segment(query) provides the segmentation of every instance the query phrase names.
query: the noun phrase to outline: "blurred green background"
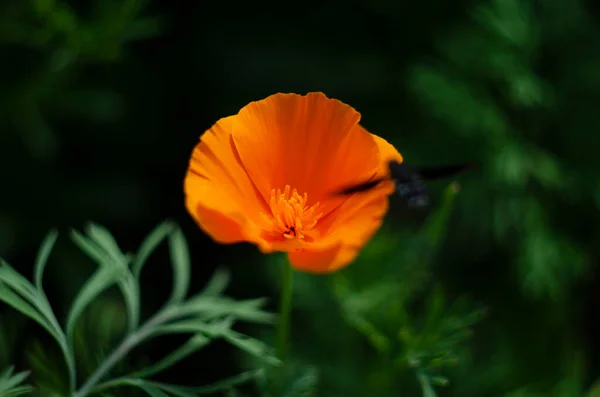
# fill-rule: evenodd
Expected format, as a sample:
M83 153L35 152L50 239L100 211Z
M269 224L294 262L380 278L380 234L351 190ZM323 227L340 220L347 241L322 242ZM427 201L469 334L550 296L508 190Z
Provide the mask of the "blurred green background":
M108 228L124 250L133 251L157 223L169 217L182 227L190 245L193 264L191 291L199 291L217 266L229 268L234 279L226 294L236 298L269 296L269 310L278 310L280 256L265 257L248 245L218 246L199 230L184 210L182 184L189 156L200 134L220 118L237 112L243 105L275 93L321 91L360 110L365 128L393 142L409 164L430 165L478 159L481 169L458 177L459 195L444 190L450 181L432 183L433 212L410 211L396 198L382 229L352 266L329 277L296 274L292 331L293 360L299 369L290 375L320 396L594 397L593 383L600 377L600 281L598 277L600 184L600 6L589 0L547 0L308 1L292 3L147 1L135 0L3 0L0 11L0 255L29 278L40 242L51 227L81 229L90 219ZM41 328L5 305L0 306L0 369L13 363L18 370L32 370L30 382L51 394L62 370L59 350ZM91 371L119 339L126 321L124 305L116 289L102 294L80 323L83 371ZM45 290L61 321L74 295L96 266L67 239L60 237L45 275ZM257 364L227 344L217 342L159 376L169 382L202 386ZM149 261L142 280L143 317L155 310L168 296L171 286L166 248ZM122 368L138 368L175 348L182 340L172 337L148 343L133 353ZM243 331L273 345L273 326L242 326ZM116 390L115 396L142 395L133 389ZM259 395L250 386L245 395Z

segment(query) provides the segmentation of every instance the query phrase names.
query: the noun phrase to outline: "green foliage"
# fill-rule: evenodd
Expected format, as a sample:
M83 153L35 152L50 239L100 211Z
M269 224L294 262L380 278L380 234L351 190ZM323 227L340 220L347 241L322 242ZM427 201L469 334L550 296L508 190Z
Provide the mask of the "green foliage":
M26 138L30 156L39 159L51 159L57 155L61 139L52 124L47 121L48 115L53 113L65 114L77 118L84 116L100 122L112 122L123 115L123 97L108 87L80 87L73 84L81 70L93 64L100 65L115 63L122 59L125 47L133 42L154 37L163 30L161 18L144 15L148 4L146 0L106 1L94 1L89 12L85 16L65 0L4 1L0 7L0 52L3 59L15 59L12 76L0 75L4 88L0 96L0 120L9 120L9 132L14 131ZM25 50L25 58L35 60L24 65L14 57L16 47Z
M577 189L572 168L551 152L538 144L539 134L552 127L553 119L546 116L545 111L556 106L556 90L534 72L538 53L543 50L540 34L541 27L531 2L514 0L482 2L472 13L472 21L444 36L438 43L440 58L438 65L420 64L414 67L410 83L411 89L430 113L444 123L445 127L472 140L478 140L484 159L484 170L490 192L481 192L477 200L492 204L493 212L486 222L499 240L512 245L519 251L513 264L519 268L523 289L536 297L558 299L581 274L587 259L580 246L552 224L548 195L559 193L573 196ZM540 8L552 8L549 3Z
M0 295L9 305L0 312L0 369L13 365L30 371L35 396L71 397L70 375L74 373L77 391L128 337L143 328L155 310L185 306L193 300L184 291L197 288L197 273L187 274L189 255L203 259L198 268L234 263L234 277L219 269L203 292L195 313L162 325L176 336L158 332L144 339L95 383L100 397L192 394L278 397L282 395L354 396L527 397L598 397L597 276L600 194L600 120L597 109L600 98L600 29L597 4L580 0L486 0L402 2L360 0L344 6L326 2L291 14L282 8L247 7L246 12L232 13L221 3L188 2L126 1L9 0L0 2L0 156L3 194L0 198L0 253L13 266L1 265ZM268 347L274 339L269 327L230 321L271 322L260 301L238 301L223 296L226 285L235 297L263 296L270 285L278 292L280 262L268 267L269 277L263 277L262 255L250 255L245 247L216 248L209 240L196 237L188 248L174 223L163 222L133 254L123 252L129 241L114 239L95 224L72 235L78 246L50 232L31 269L22 257L31 251L29 244L51 225L78 224L91 217L137 238L160 213L182 213L179 183L191 145L218 118L237 112L242 105L278 91L304 92L320 90L357 108L363 127L395 144L410 165L478 160L481 169L457 177L462 187L451 211L435 213L420 230L421 212L405 211L394 198L385 225L352 266L328 277L294 274L291 361L277 367ZM168 264L159 264L157 248L170 249L174 284L147 285L139 280L167 270ZM214 363L231 344L241 347L222 369ZM430 182L434 208L439 210L440 184ZM182 388L173 377L187 378L181 383L210 384L202 388ZM88 279L89 259L80 254L79 245L95 261L93 275ZM156 308L151 297L165 296L166 306ZM239 371L241 375L210 385L215 380ZM242 331L262 341L247 341Z
M279 368L275 371L266 372L263 377L257 378L258 392L260 396L269 397L269 396L292 397L308 397L317 395L319 376L318 368L314 366L291 364L287 363L283 368Z
M483 315L481 307L464 298L451 296L438 287L434 287L432 268L439 260L438 254L446 235L459 187L455 182L444 190L443 200L430 215L417 233L401 234L384 229L371 241L352 265L328 277L321 279L299 273L294 274L294 305L292 335L293 364L286 365L286 373L267 374L268 394L263 391L262 396L279 396L286 387L315 371L313 381L308 388L316 395L334 396L353 395L385 396L420 391L424 397L437 396L434 387L450 384L444 372L453 370L466 354L465 342L471 334L471 328ZM274 258L271 278L279 277L279 266L285 266L284 258L278 256Z
M29 393L33 390L31 387L26 385L22 385L22 382L26 379L29 374L28 372L22 372L13 374L14 368L10 367L3 371L0 375L0 395L4 397L15 397Z
M171 367L190 355L200 350L216 339L222 339L251 355L255 355L271 365L280 364L265 344L231 329L237 320L265 324L273 323L273 316L261 309L266 300L258 299L238 301L222 296L230 276L223 270L219 270L200 293L187 298L191 264L186 241L180 229L170 222L165 222L157 227L143 242L136 255L124 254L109 231L96 224L89 224L84 235L74 230L70 234L75 243L98 264L97 270L80 289L73 301L67 316L65 330L59 325L42 288L42 279L47 262L59 233L51 231L42 244L35 265L35 286L4 261L0 270L1 300L38 323L54 337L63 353L69 375L69 386L63 391L58 383L59 376L51 369L57 367L50 363L45 351L38 349L30 358L38 371L48 370L44 389L77 397L84 397L97 392L123 386L136 386L152 396L169 396L192 397L211 391L224 390L256 376L257 372L246 373L208 387L184 387L151 381L151 377ZM98 300L100 294L112 286L117 286L124 298L128 321L125 337L92 373L89 377L78 386L76 360L74 348L74 332L79 319L92 303ZM158 312L140 324L140 273L145 262L160 243L167 238L169 243L174 277L171 297ZM177 349L158 361L129 375L108 379L109 372L137 346L155 337L174 334L190 334L189 339ZM11 378L10 370L0 380L5 380L7 390L13 388L25 378L24 373ZM16 388L14 393L25 393L27 388Z
M349 269L349 279L341 274L334 278L334 288L347 322L365 337L381 356L392 360L389 377L406 370L413 370L425 397L437 396L432 385L445 386L449 381L437 372L453 364L459 359L461 344L470 334L470 327L480 319L481 311L462 299L449 304L446 296L440 288L429 289L431 275L426 269L432 265L448 222L458 188L458 184L451 184L445 191L444 199L439 208L428 219L421 230L410 242L411 246L404 257L404 271L397 271L385 278L365 285L359 270ZM419 314L409 312L414 305L423 306ZM400 281L401 277L413 283L412 288L408 288ZM425 288L429 293L424 301L419 296ZM410 272L411 267L419 272Z

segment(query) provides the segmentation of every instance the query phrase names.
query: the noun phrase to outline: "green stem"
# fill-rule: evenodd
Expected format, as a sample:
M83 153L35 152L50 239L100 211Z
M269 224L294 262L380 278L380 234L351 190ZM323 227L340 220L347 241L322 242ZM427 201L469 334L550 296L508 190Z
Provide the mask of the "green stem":
M163 310L157 314L144 325L124 339L121 343L89 377L80 389L74 392L71 397L84 397L88 396L103 377L107 375L110 370L134 348L140 343L153 335L157 327L173 317L173 311Z
M434 389L426 375L422 370L417 370L417 377L421 387L423 393L423 397L437 397L437 395Z
M72 354L72 350L69 349L66 339L64 335L61 335L62 339L59 344L65 360L67 366L69 377L70 391L73 392L76 386L76 371L75 362Z
M289 347L289 336L290 316L290 312L292 300L292 290L293 270L289 263L285 263L283 271L282 284L280 303L280 313L277 331L278 336L277 349L277 357L284 362L287 358Z

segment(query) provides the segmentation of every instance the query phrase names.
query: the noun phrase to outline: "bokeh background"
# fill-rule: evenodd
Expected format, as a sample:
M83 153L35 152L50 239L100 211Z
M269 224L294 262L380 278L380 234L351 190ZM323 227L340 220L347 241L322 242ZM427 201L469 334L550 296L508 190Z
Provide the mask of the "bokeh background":
M452 180L431 182L433 204L430 211L410 211L396 198L383 228L352 267L330 276L296 275L292 332L293 359L318 396L431 396L430 383L439 396L481 397L594 396L593 384L600 375L600 281L598 277L600 182L600 11L596 2L579 0L535 0L309 1L292 3L108 0L3 0L0 11L0 255L29 278L40 242L52 226L62 232L45 275L45 288L59 319L63 319L73 296L96 266L66 237L69 228L82 229L89 220L109 228L124 250L133 251L162 219L174 219L185 232L193 259L192 290L198 292L218 265L231 270L233 281L226 294L236 298L268 296L270 310L277 311L281 257L264 257L251 245L218 246L199 230L184 210L182 184L189 156L200 135L218 119L272 93L321 91L360 110L364 127L392 142L412 165L428 165L479 160L481 168L455 178L461 190L452 200L444 190ZM12 364L19 370L32 370L30 381L48 396L60 389L62 365L59 350L42 329L3 304L0 308L0 368ZM120 338L126 313L118 291L109 290L96 301L81 321L82 371L91 371ZM158 376L166 382L199 385L222 379L257 363L227 344L217 342ZM171 285L167 251L159 251L146 267L143 279L143 316L153 312L168 296ZM172 350L182 340L174 336L146 344L132 354L120 369L138 367ZM273 326L242 326L243 331L272 345ZM132 389L122 389L113 396L143 395ZM245 395L259 395L250 386Z

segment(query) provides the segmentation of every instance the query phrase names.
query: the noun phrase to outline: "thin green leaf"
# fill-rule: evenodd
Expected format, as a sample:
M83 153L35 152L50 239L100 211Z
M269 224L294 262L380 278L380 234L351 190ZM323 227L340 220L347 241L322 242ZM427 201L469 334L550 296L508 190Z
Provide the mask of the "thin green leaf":
M459 185L456 183L452 183L444 190L444 196L441 208L433 214L424 227L427 240L431 245L435 245L439 240L443 234L446 224L451 212L454 203L454 199L459 191Z
M19 312L35 321L45 329L58 341L60 341L60 337L53 328L48 320L41 315L38 310L13 291L4 285L0 285L0 300L12 307Z
M163 359L148 367L131 375L133 377L146 378L154 375L166 369L171 367L183 359L201 349L213 340L202 334L197 334L192 337L184 344L170 354L163 358Z
M34 272L35 284L39 291L43 291L42 282L44 270L46 266L50 255L58 237L58 230L52 229L47 235L43 241L40 249L37 256L34 267Z
M89 223L86 229L87 234L96 244L107 252L117 263L121 263L120 259L124 257L123 253L120 248L117 242L109 231L105 228L99 225L93 223Z
M66 379L61 365L57 365L57 357L53 351L49 349L44 342L35 339L28 347L25 353L29 369L35 374L36 379L36 387L46 391L45 395L68 396L68 392L71 380L71 374L69 374L69 379Z
M131 273L127 270L124 278L119 281L119 287L123 295L127 309L128 315L128 329L130 333L135 330L139 323L141 302L140 301L140 290L138 282Z
M190 280L190 256L188 246L185 237L181 229L177 228L169 235L169 245L172 265L173 267L173 289L170 301L177 303L182 301L187 294Z
M231 279L230 272L226 269L221 267L217 268L213 275L205 287L200 293L199 296L217 296L222 294L228 285Z
M104 250L96 243L75 230L71 230L70 235L75 244L91 258L98 264L101 266L108 266L112 262L110 257L108 253Z
M170 397L170 396L157 387L151 384L147 383L143 383L139 385L141 386L140 387L152 397Z
M9 387L7 388L12 388L20 384L29 376L29 372L25 371L12 375L12 370L13 372L14 368L10 368L10 371L7 371L8 378L3 379L3 385L5 385Z
M1 259L0 260L2 266L0 269L0 282L3 282L10 288L28 302L29 305L37 310L41 316L45 317L49 325L56 331L52 334L54 335L63 333L45 296L41 290L37 290L29 281L15 270L7 263Z
M344 316L348 323L367 338L373 347L382 352L390 351L391 341L371 322L366 319L363 315L355 311L349 310L348 308L344 308Z
M449 380L445 377L441 376L434 376L429 378L432 385L441 386L446 386L449 384Z
M74 322L88 303L104 290L116 282L124 298L128 313L128 328L131 332L139 324L140 308L140 300L139 285L129 271L128 264L128 258L123 254L115 240L108 230L98 225L91 223L87 228L88 238L73 230L71 235L76 244L94 260L100 265L101 269L93 276L94 280L90 279L82 289L77 297L84 296L84 300L75 300L71 311L75 317ZM67 332L70 338L72 330L69 326L74 327L75 323L67 320ZM110 279L105 279L103 285L99 273L105 276L110 275ZM82 306L75 307L75 303Z
M168 391L175 396L182 397L198 397L193 393L188 391L183 387L174 386L170 385L146 380L138 378L128 377L123 377L108 381L99 385L93 389L92 393L97 393L109 389L124 386L133 386L142 389L152 397L165 397L163 396L171 397L164 391Z
M237 319L257 323L270 324L275 321L275 315L259 309L266 303L266 299L262 298L238 301L225 297L217 297L205 296L201 294L187 301L179 306L180 315L193 315L204 320L208 320L219 317L226 316L233 316Z
M139 280L140 274L143 267L147 260L157 247L175 228L175 224L170 221L165 221L156 227L144 240L140 246L133 262L132 271L135 278Z
M262 342L258 340L230 329L232 323L227 319L216 323L207 324L201 321L195 320L184 320L177 323L163 326L158 329L157 333L163 334L180 333L197 333L201 332L212 338L216 338L221 337L235 346L246 352L264 360L270 364L275 365L280 365L281 361L274 356L271 348Z
M159 388L164 391L168 392L174 396L179 397L197 397L197 394L189 390L187 387L167 384L163 383L156 382L152 382L152 385Z
M247 371L206 386L189 388L199 394L211 394L225 391L258 378L264 374L264 370L260 369L256 370Z
M67 318L66 329L67 337L70 342L72 339L73 331L77 320L81 314L91 301L96 298L99 294L117 282L118 276L115 269L107 268L101 268L94 273L94 274L83 286L78 293L73 302Z
M10 366L4 370L0 375L0 384L5 384L10 379L12 374L14 370L14 366Z
M32 303L36 301L38 293L35 288L28 280L15 270L6 262L0 258L0 281L3 282L13 289L20 295L28 301Z
M14 370L14 366L10 366L4 370L0 375L0 384L6 382L8 378L9 379L11 375Z
M426 317L422 332L424 335L430 332L434 332L436 323L442 318L445 305L445 297L443 292L440 286L436 286L432 294L428 298L426 304Z
M0 374L0 396L7 397L14 397L28 393L30 393L33 389L30 385L20 385L29 375L29 371L24 371L13 375L14 367L9 367Z
M429 380L428 376L421 370L417 370L417 377L421 386L423 397L437 397L437 395Z
M44 319L42 324L36 318L29 316L43 326L48 326L54 330L50 333L57 339L62 332L50 305L41 291L36 290L34 286L24 277L15 270L6 262L0 259L2 266L0 269L0 283L3 282L27 303L28 307L36 313L34 315ZM19 304L19 299L15 300L13 297L13 302ZM15 309L19 310L16 306Z
M174 395L178 397L195 397L198 395L212 394L229 390L234 387L246 383L263 375L264 371L261 369L257 370L251 370L219 381L210 385L195 387L174 385L158 382L145 382L145 384L150 384Z
M120 378L109 381L101 385L95 389L96 392L107 389L120 386L128 385L137 387L143 390L147 393L152 397L171 397L162 389L166 390L165 386L168 388L169 385L164 384L164 385L157 382L148 381L143 379L131 378ZM176 395L183 397L197 397L192 394L183 395L171 392Z
M158 328L156 332L160 334L197 333L202 333L207 335L212 338L217 338L223 335L226 331L230 329L234 322L232 318L226 318L219 321L215 321L211 323L207 323L199 319L188 319L169 324L164 325Z
M34 320L50 333L53 338L57 341L64 355L69 371L71 382L74 382L74 372L72 352L68 348L64 334L43 292L38 290L26 279L13 269L5 262L0 260L3 265L0 269L0 300L4 301L23 314ZM2 280L7 286L2 285Z
M258 340L232 330L227 330L220 335L226 340L237 347L246 352L264 360L272 365L281 365L281 361L273 355L272 349L261 341Z
M3 397L16 397L22 395L31 393L34 389L32 386L18 386L8 391L6 394L2 394Z
M293 379L287 382L282 393L280 395L283 397L304 397L314 395L318 380L318 373L316 369L312 367L308 367L295 373Z

